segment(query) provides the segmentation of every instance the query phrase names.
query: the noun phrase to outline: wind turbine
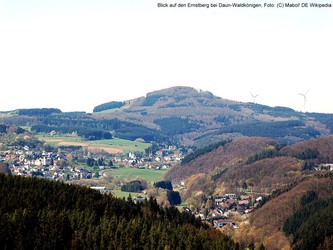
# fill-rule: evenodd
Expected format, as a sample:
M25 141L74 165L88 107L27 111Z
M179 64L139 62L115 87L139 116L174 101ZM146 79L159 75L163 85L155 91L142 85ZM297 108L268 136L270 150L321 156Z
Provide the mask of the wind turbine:
M303 102L304 108L304 112L306 112L306 107L307 99L306 95L308 94L309 90L309 88L304 94L302 93L297 93L302 96L303 96L304 101Z
M255 95L250 92L250 96L251 95L253 99L253 103L256 103L256 97L260 95L258 94Z

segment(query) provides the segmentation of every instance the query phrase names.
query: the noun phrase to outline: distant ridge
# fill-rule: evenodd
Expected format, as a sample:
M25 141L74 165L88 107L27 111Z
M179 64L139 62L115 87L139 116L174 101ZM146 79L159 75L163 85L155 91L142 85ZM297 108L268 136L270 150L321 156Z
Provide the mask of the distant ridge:
M191 87L183 86L176 86L174 87L153 91L148 93L143 97L139 97L135 99L124 101L124 105L101 112L97 112L93 113L93 117L100 119L111 119L115 118L125 121L131 122L157 130L173 138L182 143L191 144L201 147L225 139L231 139L246 136L258 136L272 138L284 144L290 144L311 138L315 138L332 134L333 126L333 115L325 114L316 114L299 112L287 107L272 107L255 103L246 103L229 100L219 97L208 91L199 90ZM173 129L174 133L170 135L171 127L181 127L181 129Z
M59 131L64 131L59 127L80 127L85 130L96 129L111 132L114 137L132 140L141 138L148 142L153 142L169 144L174 144L199 148L225 140L231 140L243 137L262 137L274 139L280 143L288 145L313 138L319 138L333 134L333 114L309 113L299 112L287 107L272 107L251 102L245 103L221 98L208 91L199 90L194 88L182 86L176 86L170 88L153 91L131 100L120 101L112 101L96 106L93 114L82 112L63 112L55 108L29 109L19 109L15 111L0 113L0 122L9 125L25 126L44 125L44 133L57 127Z

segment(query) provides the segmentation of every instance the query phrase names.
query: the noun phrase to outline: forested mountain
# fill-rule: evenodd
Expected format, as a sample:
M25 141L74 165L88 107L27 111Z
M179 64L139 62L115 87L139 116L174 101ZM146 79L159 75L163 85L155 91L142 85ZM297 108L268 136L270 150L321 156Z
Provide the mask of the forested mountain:
M234 237L241 243L254 242L256 246L264 245L268 249L305 249L332 249L333 243L333 229L332 225L333 221L333 177L331 173L328 174L318 174L305 178L294 183L270 197L268 201L253 213L249 224L245 225Z
M189 160L185 156L186 163L174 166L164 177L167 180L176 181L187 180L187 189L183 194L186 199L196 190L205 190L209 192L218 194L222 189L235 192L241 188L246 189L248 188L256 192L263 193L270 193L298 180L311 173L316 165L333 163L333 136L323 138L315 139L302 142L286 147L271 139L259 137L246 137L223 143L218 147L210 151L203 154L196 154L196 150L190 155L198 157L193 157ZM197 151L204 151L204 148Z
M53 130L61 132L70 131L77 132L86 139L93 140L107 138L111 136L132 140L142 138L147 142L170 143L200 148L217 142L246 136L271 138L282 144L288 145L305 140L329 135L333 133L333 114L305 113L296 111L286 107L274 107L253 103L245 103L224 99L216 96L209 92L195 89L190 87L174 87L147 93L146 97L139 97L132 100L120 101L112 101L95 106L93 114L82 112L62 112L57 108L23 109L7 112L0 116L0 122L7 125L28 126L34 126L35 131L41 131L48 132Z
M49 133L53 131L58 133L69 134L74 133L82 137L87 140L109 139L113 136L119 138L130 140L136 140L137 138L141 138L148 142L159 142L170 143L170 138L156 129L149 128L132 122L122 121L116 118L112 119L102 119L96 118L88 114L80 112L52 113L44 115L44 109L40 109L40 113L34 109L30 112L25 110L26 115L18 115L19 111L18 111L13 115L0 118L0 122L4 122L4 127L9 125L24 126L30 126L32 132L43 133Z
M271 139L254 137L241 138L210 146L193 152L188 159L184 158L185 162L174 167L165 176L165 180L185 181L185 188L181 190L182 200L195 201L199 207L206 203L207 197L218 197L226 193L247 194L254 198L259 197L265 197L263 203L255 209L250 218L250 222L244 222L238 231L234 232L233 236L241 245L253 243L259 250L262 244L268 249L332 249L333 243L332 211L333 205L333 176L329 169L321 166L330 166L333 162L333 135L322 138L309 140L288 146L284 146Z
M110 195L102 195L98 191L83 187L35 178L5 175L0 173L0 249L7 249L229 249L239 249L239 245L235 243L228 237L204 224L189 213L180 213L176 207L162 208L152 199L136 204L129 197L128 200L115 198Z
M164 146L176 145L180 152L189 152L178 165L171 167L162 183L177 186L177 191L167 190L167 195L178 204L180 200L197 205L196 211L209 213L213 208L214 197L227 193L250 194L254 197L269 197L255 209L250 222L233 235L241 245L236 244L227 237L186 213L181 213L173 207L162 208L152 199L136 204L131 200L117 199L109 195L103 195L90 189L32 178L22 178L0 174L0 249L57 249L217 249L237 249L254 243L258 249L262 244L269 249L331 249L333 244L332 219L332 175L328 172L333 162L333 114L301 113L285 107L273 107L252 103L244 103L223 99L207 92L187 87L176 87L148 93L145 97L119 102L112 101L95 107L92 114L81 112L63 112L57 108L44 109L22 109L0 114L0 128L1 144L12 147L41 147L41 142L34 137L34 133L62 134L79 136L86 140L108 139L112 137L152 142L151 151L159 143ZM147 186L136 179L123 186L124 191L144 190ZM6 165L0 163L0 172L10 174ZM170 197L177 193L178 197Z
M313 139L302 142L289 146L287 146L282 149L281 148L281 153L291 156L294 156L301 159L306 160L311 160L316 163L332 163L333 161L333 153L332 136L328 136L328 137L319 138L317 139Z
M175 166L169 171L165 177L167 179L179 181L188 177L194 174L204 173L213 174L217 173L220 171L222 171L230 165L228 164L235 164L244 161L252 155L260 152L267 148L272 147L274 148L277 142L271 139L266 138L250 137L246 137L227 142L222 144L217 148L204 154L198 154L195 152L205 151L204 148L194 151L192 155L198 155L197 157L192 159L191 161L187 160L190 156L184 157L183 164ZM211 146L207 146L208 149Z
M101 119L112 119L116 118L125 121L136 123L159 131L163 134L178 140L182 143L196 144L199 148L224 139L236 138L243 136L251 136L272 138L283 144L291 144L300 141L327 135L332 134L333 115L327 114L304 113L295 111L286 107L271 107L259 104L251 103L243 103L220 98L209 92L198 90L188 87L173 87L148 93L146 96L131 100L125 102L112 108L108 103L100 105L96 107L92 116ZM104 109L103 112L97 112L100 106L105 107L110 107L109 111Z

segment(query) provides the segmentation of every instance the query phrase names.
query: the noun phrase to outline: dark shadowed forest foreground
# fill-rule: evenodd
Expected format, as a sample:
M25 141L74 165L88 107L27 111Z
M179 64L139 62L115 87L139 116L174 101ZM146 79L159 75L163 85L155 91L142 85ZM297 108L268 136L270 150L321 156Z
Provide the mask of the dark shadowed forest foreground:
M209 227L189 214L180 212L174 207L162 208L152 198L136 205L130 198L126 199L115 198L110 195L103 195L92 189L36 178L13 176L0 174L0 235L1 249L239 249L239 245L235 243L228 237L223 235L218 231Z

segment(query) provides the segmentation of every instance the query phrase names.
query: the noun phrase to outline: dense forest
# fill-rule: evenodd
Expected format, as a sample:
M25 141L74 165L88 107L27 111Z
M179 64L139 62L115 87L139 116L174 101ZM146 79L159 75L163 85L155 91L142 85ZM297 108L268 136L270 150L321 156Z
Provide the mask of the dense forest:
M119 108L120 108L125 105L125 102L124 102L110 101L112 102L108 102L97 106L93 109L93 112L99 112L112 109Z
M304 122L297 120L293 121L289 121L269 122L259 122L243 124L236 125L224 128L218 132L218 134L233 133L239 133L245 136L256 136L263 137L274 138L281 143L290 144L290 142L284 138L287 137L292 137L290 136L301 138L306 140L321 135L318 131L312 128L304 126Z
M61 112L57 112L53 109L31 109L22 111L25 115L4 117L0 119L3 124L0 128L0 132L6 130L7 127L11 125L20 126L28 126L33 127L32 130L36 132L44 132L48 133L53 130L62 133L68 133L77 132L79 136L81 136L89 140L108 139L112 136L129 140L134 140L141 138L147 142L170 143L171 139L160 130L149 128L145 126L126 121L122 121L116 118L112 119L96 119L91 114L87 114L83 112ZM110 131L112 131L112 135L111 135Z
M333 114L314 113L308 113L309 116L313 117L317 120L321 122L332 132L333 132Z
M0 133L6 133L8 126L4 125L5 124L0 124Z
M289 184L282 188L273 192L252 214L250 219L250 223L239 231L234 237L240 244L253 242L257 246L263 244L267 250L281 249L310 250L308 249L321 250L332 249L333 245L332 208L333 204L332 201L333 197L332 189L333 177L332 173L318 173Z
M121 191L130 192L140 192L147 188L147 183L139 180L132 180L134 181L130 181L130 182L123 185L122 184Z
M145 99L144 98L143 106L153 106L160 98L164 96L163 94L155 94L153 95L147 95Z
M159 188L161 188L169 190L173 190L173 187L171 182L169 181L161 181L154 183L154 187Z
M256 103L247 103L247 107L251 109L257 113L258 114L266 114L270 115L274 117L298 117L300 116L300 113L290 108L286 107L277 106L275 107L271 107L269 106Z
M44 133L49 133L52 131L54 131L66 134L76 133L77 135L82 137L88 140L92 140L111 139L112 137L111 132L100 129L97 129L86 127L75 126L61 127L42 125L32 125L31 130L36 132L39 133L43 132Z
M30 117L28 118L21 116L16 116L3 119L5 124L9 124L0 126L0 131L5 130L9 125L32 126L32 131L49 133L53 130L62 133L68 133L77 132L77 134L89 140L108 139L112 137L110 131L114 131L113 135L119 138L133 140L141 138L148 142L154 141L155 142L170 142L170 139L160 131L126 121L121 121L118 119L96 119L87 114L79 112L72 112L70 113L55 113L45 116Z
M49 181L37 178L26 178L0 174L0 235L1 249L229 249L239 249L239 245L226 236L222 235L219 231L210 228L188 213L182 213L175 207L162 208L152 198L141 203L135 204L129 196L128 200L116 198L109 194L103 195L97 191L89 188Z
M118 119L112 119L108 120L104 119L95 119L89 116L82 116L72 120L71 116L59 115L54 115L47 117L43 118L40 123L46 125L50 126L63 127L71 127L75 126L108 131L115 131L114 135L119 138L131 140L134 140L138 138L141 138L148 142L153 141L160 142L169 141L169 139L159 131L152 129L136 124L130 122L122 121Z
M45 116L50 115L55 113L59 113L63 112L59 109L53 108L37 108L33 109L21 109L17 110L18 115L35 116Z
M288 218L285 222L282 230L291 238L294 249L319 249L332 249L333 245L333 229L332 225L333 221L333 198L326 200L319 199L315 191L311 190L306 193L301 199L301 209Z
M181 164L185 164L190 162L190 161L194 160L200 156L210 152L216 149L221 146L223 146L229 142L231 141L220 141L222 142L215 143L202 148L198 149L191 153L187 155L182 159Z
M11 132L12 133L21 134L25 132L25 130L19 127L15 126L9 126L2 124L0 124L0 134L3 133Z
M190 120L177 117L170 117L161 119L154 120L155 124L159 125L162 132L163 133L169 136L173 136L179 134L187 133L193 131L199 127L197 124Z

